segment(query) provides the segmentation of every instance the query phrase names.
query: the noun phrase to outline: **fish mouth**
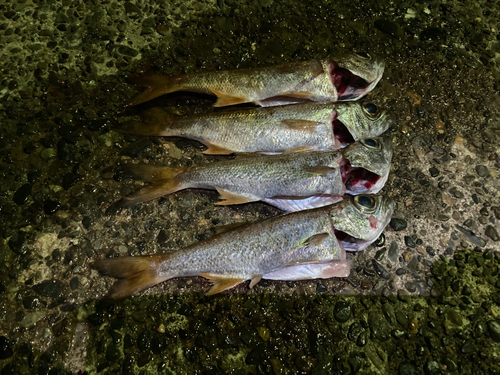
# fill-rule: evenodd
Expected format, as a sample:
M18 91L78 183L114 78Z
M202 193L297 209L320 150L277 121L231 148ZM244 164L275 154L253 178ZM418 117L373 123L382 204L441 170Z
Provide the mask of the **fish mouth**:
M350 251L354 252L363 250L370 244L374 241L369 241L353 237L353 236L345 232L335 229L334 232L336 238L346 251Z
M336 119L332 121L332 123L333 133L336 140L335 143L339 143L341 148L345 147L350 144L355 142L355 140L353 136L343 122L337 119Z
M332 82L336 89L338 94L337 101L345 101L356 100L363 96L372 86L372 82L369 82L363 78L353 73L349 70L340 66L333 61L330 66L330 75Z
M381 189L385 181L381 176L366 169L361 167L352 167L349 160L345 159L341 161L340 169L343 183L346 189L346 193L354 195L376 193Z

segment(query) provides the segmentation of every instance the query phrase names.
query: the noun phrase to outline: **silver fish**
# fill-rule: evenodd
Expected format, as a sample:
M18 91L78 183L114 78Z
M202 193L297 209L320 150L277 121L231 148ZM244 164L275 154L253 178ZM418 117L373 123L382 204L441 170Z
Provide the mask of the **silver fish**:
M147 90L133 98L126 106L136 105L168 93L179 91L190 91L218 96L216 107L252 102L262 106L269 106L295 103L306 100L317 101L353 101L361 98L374 88L381 78L385 67L384 61L364 53L341 56L331 59L289 63L272 67L196 73L173 77L160 76L138 77L129 78L129 83L147 87Z
M382 188L389 172L392 155L392 144L388 135L377 138L371 138L357 142L339 151L317 151L241 158L209 164L198 167L181 168L159 167L147 165L130 165L129 169L137 178L152 182L151 186L146 187L123 199L119 204L124 207L189 188L216 189L222 200L216 204L223 205L239 204L258 201L263 201L287 211L295 211L319 207L337 202L345 194L376 193Z
M336 205L274 217L254 224L246 225L218 235L174 253L136 257L125 257L97 260L90 266L104 275L118 278L107 295L112 298L122 298L141 291L171 278L201 276L213 282L213 286L207 294L215 294L231 288L247 280L251 280L250 289L262 279L287 280L296 280L338 277L348 277L350 269L343 243L356 243L357 250L361 250L376 239L387 225L393 212L395 203L392 199L381 196L360 195L346 200ZM342 233L344 240L338 241L336 235Z
M385 110L380 110L374 103L310 103L267 108L242 109L235 111L186 116L172 116L160 108L151 108L143 113L143 121L133 121L126 123L118 130L125 133L149 136L169 136L182 137L197 140L209 148L203 152L207 154L254 153L273 154L289 151L336 150L360 139L376 137L384 133L392 123L392 119Z

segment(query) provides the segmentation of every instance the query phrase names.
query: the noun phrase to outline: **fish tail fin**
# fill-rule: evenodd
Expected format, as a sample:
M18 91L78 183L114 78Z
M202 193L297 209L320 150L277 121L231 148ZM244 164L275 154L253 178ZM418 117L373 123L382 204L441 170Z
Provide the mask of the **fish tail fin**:
M169 276L159 275L159 267L162 262L168 259L168 254L133 257L121 257L97 260L89 265L90 267L97 270L102 276L108 276L118 279L113 285L109 291L107 297L114 299L120 299L144 290L150 287L176 276L175 275Z
M178 168L153 166L141 164L133 164L126 167L127 172L135 178L139 180L150 182L153 184L143 188L122 199L119 205L121 207L129 207L137 203L148 201L166 195L168 195L185 188L182 183L180 176L188 169L184 167Z
M122 133L146 136L171 136L168 132L168 123L175 121L175 117L163 109L158 107L145 110L141 115L143 121L130 121L123 124L115 130Z
M162 95L177 91L181 88L176 84L175 85L176 78L156 75L149 76L133 76L126 79L127 83L148 88L145 91L137 95L124 105L127 107L137 105L153 99Z

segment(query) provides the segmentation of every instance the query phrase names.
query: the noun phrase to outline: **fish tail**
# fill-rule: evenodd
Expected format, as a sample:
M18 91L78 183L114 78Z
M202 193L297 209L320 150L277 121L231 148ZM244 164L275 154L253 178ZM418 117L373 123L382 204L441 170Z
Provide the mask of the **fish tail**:
M166 195L168 195L185 188L182 184L180 176L188 169L184 167L178 168L153 166L141 164L130 164L124 169L136 179L144 181L151 182L151 185L143 188L122 199L119 206L124 207L129 207L137 203L148 201Z
M125 123L116 130L122 133L146 136L171 136L168 132L168 124L175 121L175 117L171 115L164 109L157 107L144 111L141 115L143 121L130 121Z
M127 83L144 87L148 88L145 91L137 95L124 105L125 107L137 105L153 99L162 95L177 91L179 90L179 86L175 83L176 79L171 77L155 75L149 76L134 76L127 78Z
M107 297L115 299L120 299L144 290L150 287L176 276L175 275L169 276L159 275L159 267L161 263L168 259L168 254L133 257L121 257L97 260L89 265L90 267L97 270L101 275L112 277L118 279L113 285L109 291Z

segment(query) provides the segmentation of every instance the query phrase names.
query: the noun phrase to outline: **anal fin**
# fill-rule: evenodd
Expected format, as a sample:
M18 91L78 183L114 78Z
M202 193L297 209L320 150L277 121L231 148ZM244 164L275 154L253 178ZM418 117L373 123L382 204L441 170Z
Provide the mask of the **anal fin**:
M248 102L249 101L245 98L231 96L219 91L212 88L210 88L213 94L217 96L218 100L214 106L216 107L220 107L233 105L240 104Z
M247 279L235 278L225 277L221 275L216 275L205 273L200 273L199 276L203 277L211 281L213 284L212 288L205 295L213 295L234 287L243 282Z
M221 201L217 202L216 205L228 205L241 204L258 201L259 199L249 197L236 194L223 189L218 188L216 189L220 195L220 197Z
M263 275L261 274L257 274L259 275L254 275L251 280L249 287L251 289L261 280Z

